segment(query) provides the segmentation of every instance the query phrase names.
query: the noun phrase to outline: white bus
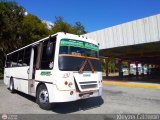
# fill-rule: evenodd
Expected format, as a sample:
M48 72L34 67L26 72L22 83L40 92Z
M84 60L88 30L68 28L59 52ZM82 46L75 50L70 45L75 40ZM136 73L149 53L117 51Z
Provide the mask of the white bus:
M26 94L36 97L36 101L42 109L50 109L53 103L66 102L74 101L87 98L101 96L102 94L102 77L101 66L100 62L99 55L98 43L93 40L85 38L81 36L65 33L60 32L50 36L33 43L17 50L7 54L6 59L4 73L4 82L12 93L16 90L20 91Z

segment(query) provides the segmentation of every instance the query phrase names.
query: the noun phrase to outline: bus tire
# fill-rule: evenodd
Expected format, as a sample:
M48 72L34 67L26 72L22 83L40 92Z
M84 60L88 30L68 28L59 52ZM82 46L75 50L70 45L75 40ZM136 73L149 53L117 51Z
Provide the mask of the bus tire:
M51 103L49 103L49 94L47 89L45 85L43 84L41 84L38 88L37 90L36 101L40 108L44 109L45 110L50 110L52 106L51 107Z
M15 89L14 91L14 82L12 78L11 77L10 82L9 89L11 93L14 93Z

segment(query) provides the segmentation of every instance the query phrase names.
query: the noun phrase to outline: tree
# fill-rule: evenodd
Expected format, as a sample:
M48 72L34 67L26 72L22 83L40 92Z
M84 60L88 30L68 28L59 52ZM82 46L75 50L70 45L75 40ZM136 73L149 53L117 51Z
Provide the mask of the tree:
M19 6L17 6L16 2L9 2L1 1L0 4L0 77L1 77L3 70L4 62L6 53L13 50L13 49L17 48L18 41L17 41L22 33L21 29L23 17L24 17L24 11L25 11L23 7Z
M52 33L63 32L71 32L71 27L72 29L71 25L65 22L64 21L63 17L55 17L55 19L56 19L54 24L52 28Z
M46 24L42 22L39 18L35 16L30 14L26 15L25 14L26 11L25 10L22 6L18 6L16 2L7 2L3 1L1 2L0 3L0 47L4 53L10 52L23 46L47 36L50 34L50 30L48 29Z
M0 73L4 70L2 69L1 68L5 65L3 65L5 57L6 54L14 50L31 43L32 42L40 39L49 35L50 34L50 30L48 30L47 25L41 21L38 17L31 15L32 14L25 15L25 10L22 6L18 6L16 2L11 2L1 1L0 4Z
M23 20L23 24L22 26L23 30L22 41L23 39L22 44L23 46L27 44L29 44L40 39L49 35L50 34L50 30L48 29L46 24L45 23L41 23L43 22L36 16L29 14L25 16Z
M52 33L63 32L75 34L79 35L84 34L86 33L85 28L80 22L76 22L75 25L72 26L72 25L64 21L63 17L55 17L55 19L56 19L54 24L52 28Z
M48 36L51 34L58 32L66 32L76 34L82 34L86 33L85 30L84 26L79 22L76 22L75 25L72 26L72 25L64 21L65 20L61 17L56 17L56 20L54 26L53 25L52 30L47 29L47 24L42 22L38 17L30 14L25 15L26 10L21 6L17 5L17 3L15 2L8 2L4 0L0 0L0 69L0 73L4 70L2 69L1 68L5 65L3 65L5 57L6 54L14 50L24 46L40 39Z
M0 46L2 51L6 53L7 52L8 52L17 47L16 44L17 46L18 42L17 39L19 39L19 38L22 33L21 29L23 17L24 17L24 11L25 11L23 7L19 6L14 2L2 2L4 1L0 2Z
M80 22L76 22L74 26L73 25L73 30L74 34L81 35L86 33L85 28Z

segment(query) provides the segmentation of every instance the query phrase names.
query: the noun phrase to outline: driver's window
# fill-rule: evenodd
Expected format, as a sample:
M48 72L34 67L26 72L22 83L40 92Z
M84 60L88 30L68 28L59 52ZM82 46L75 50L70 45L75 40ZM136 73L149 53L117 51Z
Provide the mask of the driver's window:
M55 39L57 38L50 38L52 39L43 42L42 52L41 63L41 69L46 70L54 69L53 68L54 62L54 58L55 50L56 40Z

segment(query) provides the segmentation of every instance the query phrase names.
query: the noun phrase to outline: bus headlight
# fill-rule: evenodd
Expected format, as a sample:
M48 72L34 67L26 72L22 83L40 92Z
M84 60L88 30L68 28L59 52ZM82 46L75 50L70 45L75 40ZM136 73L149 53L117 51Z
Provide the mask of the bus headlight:
M70 87L74 84L72 82L69 82L68 86Z
M63 78L68 78L70 75L70 73L65 73L63 76Z

